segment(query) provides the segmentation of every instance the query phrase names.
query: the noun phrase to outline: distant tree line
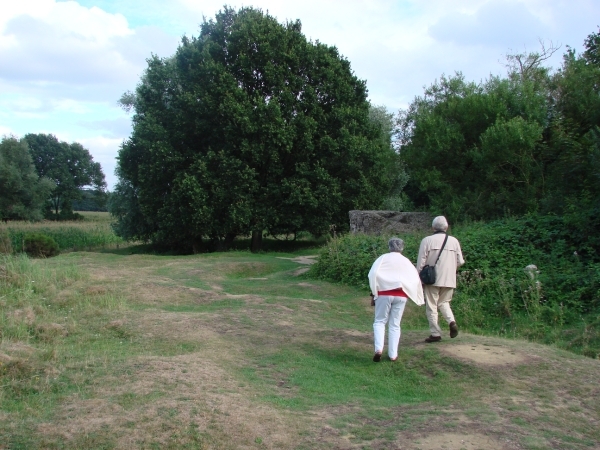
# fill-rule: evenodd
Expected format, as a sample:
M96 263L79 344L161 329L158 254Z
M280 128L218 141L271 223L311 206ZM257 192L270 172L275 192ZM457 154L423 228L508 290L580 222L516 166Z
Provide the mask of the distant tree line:
M133 133L119 151L117 173L119 180L108 208L117 219L115 230L120 237L185 249L226 248L237 235L252 236L252 250L260 250L262 235L294 234L304 230L319 236L335 226L340 230L348 229L348 210L378 208L427 210L449 216L453 220L488 220L526 214L571 214L570 222L580 224L577 232L587 234L600 228L599 184L600 180L600 65L599 34L588 36L582 55L567 47L560 70L553 72L543 65L557 49L552 45L536 53L507 55L508 76L492 76L480 83L468 82L460 73L440 78L396 116L368 102L365 82L355 77L348 62L335 48L305 39L299 21L282 24L268 14L254 8L226 9L202 24L199 37L184 37L176 53L170 58L153 57L135 92L126 92L119 103L133 114Z
M4 137L0 142L0 220L39 220L43 218L57 220L69 220L77 217L73 210L74 202L94 199L97 204L101 205L105 203L106 193L106 182L100 164L94 161L88 150L78 143L59 142L55 136L50 134L28 134L22 138Z
M80 189L81 198L72 202L73 211L83 211L104 212L108 212L107 205L108 201L110 201L110 192L105 192L99 195L98 191L91 189Z
M557 49L551 46L537 53L509 55L507 59L508 77L492 77L481 83L467 82L460 73L450 77L443 76L399 114L396 128L398 149L410 178L404 191L416 207L446 214L457 220L472 219L490 219L533 213L562 215L577 212L581 214L582 227L591 231L600 228L600 64L600 34L593 33L584 41L585 51L579 55L568 47L561 68L553 73L542 64Z

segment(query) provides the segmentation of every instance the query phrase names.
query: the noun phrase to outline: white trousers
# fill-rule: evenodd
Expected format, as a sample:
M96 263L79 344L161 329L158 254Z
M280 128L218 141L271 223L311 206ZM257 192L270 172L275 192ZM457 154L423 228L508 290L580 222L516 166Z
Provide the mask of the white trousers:
M373 326L374 332L374 342L375 352L383 352L385 332L385 325L388 324L388 355L391 359L395 359L398 355L398 347L401 333L400 324L404 309L408 298L395 296L380 296L376 299L375 306L375 318Z
M441 336L442 331L438 323L438 309L448 324L456 320L450 307L450 302L453 295L454 288L433 286L429 285L424 285L424 295L426 303L426 313L430 328L431 336Z

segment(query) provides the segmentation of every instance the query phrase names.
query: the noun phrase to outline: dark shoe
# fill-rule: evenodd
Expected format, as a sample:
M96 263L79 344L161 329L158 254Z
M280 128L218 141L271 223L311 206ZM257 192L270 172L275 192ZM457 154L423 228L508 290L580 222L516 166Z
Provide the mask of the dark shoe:
M379 362L381 361L382 353L375 353L373 357L373 361L375 362Z
M458 327L455 321L454 321L449 324L450 332L450 337L453 338L457 337L458 335Z
M425 339L425 343L426 342L430 343L437 342L441 341L441 336L434 336L430 335L429 337Z

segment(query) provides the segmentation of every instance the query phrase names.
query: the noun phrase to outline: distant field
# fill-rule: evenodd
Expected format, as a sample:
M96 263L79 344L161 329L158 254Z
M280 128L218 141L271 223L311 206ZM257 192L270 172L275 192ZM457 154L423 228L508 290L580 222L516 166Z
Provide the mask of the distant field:
M84 211L77 211L77 213L84 216L86 222L92 221L93 222L98 222L111 223L113 220L109 213L107 212Z
M115 235L110 225L112 219L108 212L80 212L86 220L78 221L44 221L38 222L12 221L0 224L0 235L7 235L14 251L19 251L23 244L23 237L29 233L41 233L51 237L57 242L61 251L67 251L88 250L100 248L115 248L125 244L123 240Z
M372 363L372 309L363 289L306 278L303 274L312 251L252 254L246 251L180 256L137 254L130 248L97 252L71 252L48 259L30 259L22 255L0 257L0 449L371 449L471 450L566 449L592 449L600 442L600 409L598 381L600 361L525 341L465 334L431 345L422 341L429 334L424 309L409 302L402 323L402 335L398 362Z

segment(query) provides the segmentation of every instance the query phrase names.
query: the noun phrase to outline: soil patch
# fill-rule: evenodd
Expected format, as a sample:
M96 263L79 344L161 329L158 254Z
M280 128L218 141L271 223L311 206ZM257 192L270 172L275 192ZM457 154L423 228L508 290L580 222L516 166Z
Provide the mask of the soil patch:
M285 257L277 257L275 258L289 260L300 264L311 265L317 263L316 259L319 255L308 255L304 256L301 256L293 258Z
M492 437L481 434L467 434L444 433L429 435L423 438L415 439L409 448L417 450L479 450L483 449L488 450L502 450L508 448Z
M293 276L299 276L309 271L309 268L303 267L298 269L293 272Z
M463 344L459 345L446 346L439 348L444 352L453 356L480 364L487 365L511 365L524 363L527 359L526 356L508 347L502 346L492 346L477 344Z
M106 388L97 390L98 399L86 400L72 397L57 414L56 420L39 426L39 431L52 439L72 441L83 435L92 434L107 426L113 429L117 448L129 448L158 446L163 448L174 441L180 444L210 444L210 439L204 442L198 437L194 440L189 430L196 430L199 436L213 435L230 448L255 448L258 441L263 445L259 448L275 449L292 448L300 430L298 421L270 406L254 403L248 400L254 394L239 386L237 381L220 367L208 361L205 354L190 354L169 358L141 358L131 364L123 375L102 381Z

